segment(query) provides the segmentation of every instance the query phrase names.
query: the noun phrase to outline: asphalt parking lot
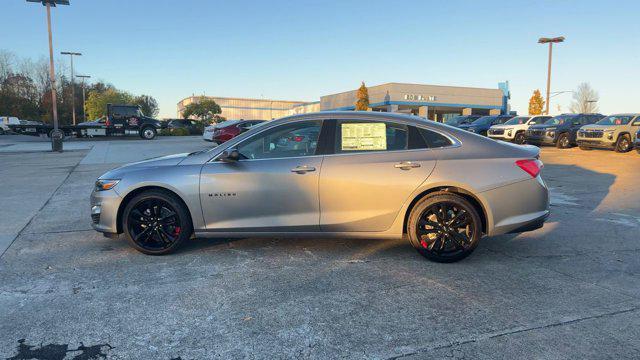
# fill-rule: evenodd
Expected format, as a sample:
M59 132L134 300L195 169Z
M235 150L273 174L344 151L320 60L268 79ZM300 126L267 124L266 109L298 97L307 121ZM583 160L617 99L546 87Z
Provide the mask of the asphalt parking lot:
M152 257L135 252L124 240L110 240L91 230L88 201L95 177L119 164L165 154L195 151L211 145L196 137L153 140L73 141L64 154L41 152L49 144L41 141L17 142L12 137L0 140L0 358L86 359L104 357L118 359L291 358L491 358L640 358L640 194L637 190L640 165L640 154L543 148L544 176L552 191L552 215L542 229L524 234L485 238L472 256L455 264L428 263L404 240L249 239L233 240L197 239L172 256Z

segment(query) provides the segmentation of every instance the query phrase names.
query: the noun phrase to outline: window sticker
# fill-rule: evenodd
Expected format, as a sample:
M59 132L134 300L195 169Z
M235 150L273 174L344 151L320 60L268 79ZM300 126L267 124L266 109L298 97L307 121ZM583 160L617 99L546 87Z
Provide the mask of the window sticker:
M345 123L341 125L341 134L342 151L349 151L380 150L386 150L387 146L386 131L386 123Z

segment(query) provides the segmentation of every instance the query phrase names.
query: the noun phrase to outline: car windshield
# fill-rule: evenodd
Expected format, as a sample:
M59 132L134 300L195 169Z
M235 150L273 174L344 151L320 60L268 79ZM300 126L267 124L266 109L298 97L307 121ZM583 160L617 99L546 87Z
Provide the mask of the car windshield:
M445 124L452 125L460 125L470 123L475 119L467 116L461 115L459 116L455 116L445 121Z
M611 115L613 116L608 116L595 123L598 125L626 125L632 120L634 116L630 115L626 115L622 116L618 115Z
M543 124L548 125L560 125L562 124L572 116L562 115L561 115L552 118L548 120Z
M531 118L529 117L521 116L523 117L515 117L511 119L504 123L506 125L519 125L524 124Z
M487 125L491 123L496 119L497 119L497 116L482 116L484 117L479 118L472 123L472 125Z

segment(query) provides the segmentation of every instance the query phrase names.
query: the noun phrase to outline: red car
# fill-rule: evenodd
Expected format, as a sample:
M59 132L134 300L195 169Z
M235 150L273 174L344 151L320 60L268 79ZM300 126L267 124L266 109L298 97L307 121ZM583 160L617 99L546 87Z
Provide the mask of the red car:
M214 142L218 144L223 143L248 130L254 126L265 122L265 120L228 120L218 124L207 126L204 131L203 138L205 140Z

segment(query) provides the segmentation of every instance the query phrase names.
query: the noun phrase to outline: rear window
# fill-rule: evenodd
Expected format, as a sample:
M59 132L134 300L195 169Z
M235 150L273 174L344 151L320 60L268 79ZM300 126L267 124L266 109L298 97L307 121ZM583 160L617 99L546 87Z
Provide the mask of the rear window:
M429 148L438 148L450 146L452 145L452 141L448 138L436 132L421 128L419 130L421 134L427 143Z

